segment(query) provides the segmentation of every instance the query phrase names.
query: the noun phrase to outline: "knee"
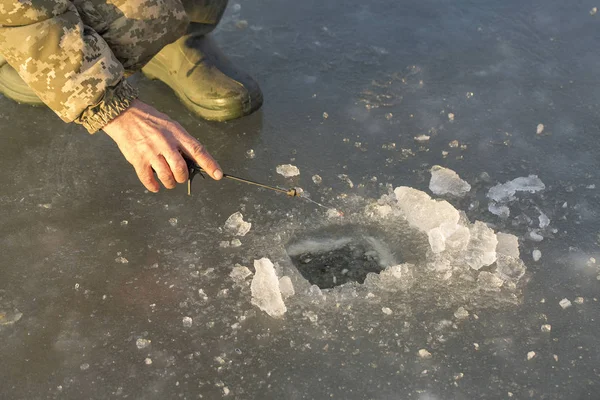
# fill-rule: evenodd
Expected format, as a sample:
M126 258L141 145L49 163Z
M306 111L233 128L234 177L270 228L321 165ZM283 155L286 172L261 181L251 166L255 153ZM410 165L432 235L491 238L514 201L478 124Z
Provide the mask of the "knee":
M145 31L143 36L153 36L164 43L165 45L176 40L184 34L189 24L189 18L181 0L129 0L136 4L136 14L135 19L141 23Z

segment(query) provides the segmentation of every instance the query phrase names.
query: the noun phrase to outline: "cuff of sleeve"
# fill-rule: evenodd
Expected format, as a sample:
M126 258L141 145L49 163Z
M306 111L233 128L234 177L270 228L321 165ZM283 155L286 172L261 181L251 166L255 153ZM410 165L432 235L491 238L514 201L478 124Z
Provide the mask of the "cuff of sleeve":
M92 134L100 130L124 111L129 108L131 104L138 96L137 90L133 87L123 78L115 87L107 88L105 93L101 101L95 105L88 107L75 122L81 124Z

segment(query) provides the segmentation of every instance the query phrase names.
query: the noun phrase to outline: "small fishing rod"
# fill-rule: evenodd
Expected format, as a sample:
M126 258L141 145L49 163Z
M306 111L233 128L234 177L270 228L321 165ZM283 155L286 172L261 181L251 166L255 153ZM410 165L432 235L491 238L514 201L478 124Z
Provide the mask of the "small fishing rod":
M223 177L229 179L240 182L256 186L266 189L286 194L287 196L294 197L302 197L297 189L293 188L288 189L284 189L274 186L268 185L232 175L223 173ZM206 171L201 167L189 159L185 158L188 168L188 172L189 176L188 181L188 195L192 196L191 195L192 183L193 178L197 175L201 175L204 179Z

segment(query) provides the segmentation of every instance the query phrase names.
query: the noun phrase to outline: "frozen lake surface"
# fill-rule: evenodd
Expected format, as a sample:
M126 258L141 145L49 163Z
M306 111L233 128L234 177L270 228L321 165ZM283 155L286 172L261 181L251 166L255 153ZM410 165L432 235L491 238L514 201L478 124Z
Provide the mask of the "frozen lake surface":
M147 194L112 141L102 133L89 137L81 127L65 125L47 109L20 106L0 96L0 397L4 399L415 399L597 399L600 388L600 175L599 106L600 90L599 15L588 1L419 1L232 1L215 36L232 59L257 77L266 101L260 113L230 123L208 123L192 117L165 85L134 76L144 99L177 120L205 144L226 172L283 187L301 187L316 201L336 210L236 183L195 180L194 196L186 197L184 188Z

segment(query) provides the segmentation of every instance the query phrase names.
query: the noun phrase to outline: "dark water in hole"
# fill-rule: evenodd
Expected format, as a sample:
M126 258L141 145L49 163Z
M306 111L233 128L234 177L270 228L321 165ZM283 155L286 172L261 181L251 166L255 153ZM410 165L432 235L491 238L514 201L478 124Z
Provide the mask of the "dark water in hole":
M366 243L362 242L351 242L342 247L329 250L325 252L313 253L309 252L291 257L293 263L305 279L323 289L330 288L353 281L363 284L367 274L371 272L378 273L384 268L380 264L375 250Z

